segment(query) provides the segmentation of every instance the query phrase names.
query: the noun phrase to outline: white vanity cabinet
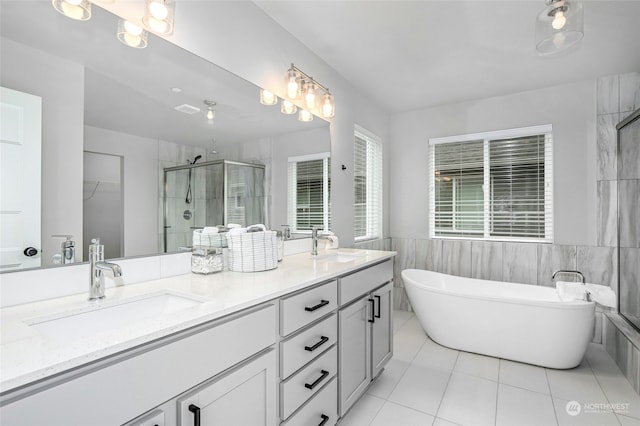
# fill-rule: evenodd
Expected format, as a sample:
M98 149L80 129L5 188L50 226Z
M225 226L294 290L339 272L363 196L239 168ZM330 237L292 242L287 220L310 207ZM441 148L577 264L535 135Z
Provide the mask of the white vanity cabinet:
M339 319L339 396L339 412L342 417L360 397L392 357L392 323L393 311L392 294L393 262L390 260L339 278L339 298L340 302Z

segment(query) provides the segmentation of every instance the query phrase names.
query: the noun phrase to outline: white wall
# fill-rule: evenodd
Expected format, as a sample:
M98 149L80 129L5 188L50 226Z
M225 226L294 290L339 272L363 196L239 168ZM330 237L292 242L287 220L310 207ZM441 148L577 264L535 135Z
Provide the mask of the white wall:
M390 186L392 223L390 234L397 238L427 238L429 234L428 220L427 150L429 138L448 136L545 124L552 124L554 137L554 240L555 244L596 245L596 122L596 81L587 81L567 85L398 114L391 117L391 134L394 145L390 165L392 172Z
M84 147L86 151L123 156L124 177L124 256L156 254L158 250L158 141L150 139L98 128L90 126L85 126L85 140Z
M340 75L309 49L281 27L252 2L186 1L176 2L174 26L176 31L167 40L216 64L259 86L266 88L281 96L285 95L284 74L292 62L331 90L335 97L336 115L331 124L332 180L332 228L339 236L343 245L348 246L353 245L353 142L354 122L381 137L385 150L385 159L389 158L389 118L388 113L360 94ZM142 15L143 2L116 2L103 6L121 16L137 19ZM388 236L388 225L385 221L384 234ZM342 163L346 166L346 171L341 170ZM383 217L388 218L386 210Z
M50 237L55 234L72 234L76 243L76 260L81 261L85 255L82 245L82 182L83 178L82 161L84 106L84 68L77 63L69 62L7 39L1 38L0 72L2 86L42 97L42 184L41 189L42 229L42 265L49 265L53 255L59 252L62 239Z

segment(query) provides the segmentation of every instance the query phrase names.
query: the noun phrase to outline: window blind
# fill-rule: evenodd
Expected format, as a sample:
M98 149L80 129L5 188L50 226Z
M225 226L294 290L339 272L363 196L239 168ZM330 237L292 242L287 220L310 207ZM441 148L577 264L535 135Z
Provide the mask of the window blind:
M484 134L467 135L431 140L429 162L430 214L431 237L476 238L495 240L552 241L553 232L552 223L553 202L552 185L552 139L551 126L540 126L535 128L515 129Z
M329 212L330 200L330 159L327 153L310 157L294 157L289 159L288 178L288 222L292 226L292 230L301 231L311 230L313 226L318 226L326 230L330 229L330 216Z
M354 214L354 236L356 241L378 238L382 238L382 213L383 209L382 200L382 147L380 141L356 130L354 142L354 189L355 193Z

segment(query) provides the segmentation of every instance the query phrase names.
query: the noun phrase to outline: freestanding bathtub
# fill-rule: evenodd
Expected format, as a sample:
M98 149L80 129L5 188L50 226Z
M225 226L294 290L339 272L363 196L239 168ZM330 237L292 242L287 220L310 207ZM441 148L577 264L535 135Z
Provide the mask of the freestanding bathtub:
M558 369L568 369L579 365L593 336L595 303L582 301L561 301L554 288L466 278L424 270L408 269L401 272L408 296L417 318L429 337L437 343L454 349Z

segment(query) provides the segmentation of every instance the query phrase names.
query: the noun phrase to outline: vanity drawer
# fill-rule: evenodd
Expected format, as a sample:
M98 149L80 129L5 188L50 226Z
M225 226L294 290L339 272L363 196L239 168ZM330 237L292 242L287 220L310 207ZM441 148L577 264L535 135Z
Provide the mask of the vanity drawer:
M281 374L283 380L337 342L337 315L333 314L328 318L301 332L280 344Z
M327 385L303 407L288 420L282 426L314 426L318 425L329 426L335 425L338 419L337 410L337 378L333 378L329 384Z
M391 259L361 270L349 275L339 278L340 283L339 288L339 298L341 306L368 292L393 279L393 260Z
M319 357L306 367L288 379L280 384L280 390L281 418L285 419L298 409L303 403L319 392L323 385L329 382L337 373L337 349L334 345L332 348Z
M320 286L303 292L287 298L281 299L280 304L280 314L281 318L280 327L280 334L284 336L322 317L337 308L337 281L334 280Z

